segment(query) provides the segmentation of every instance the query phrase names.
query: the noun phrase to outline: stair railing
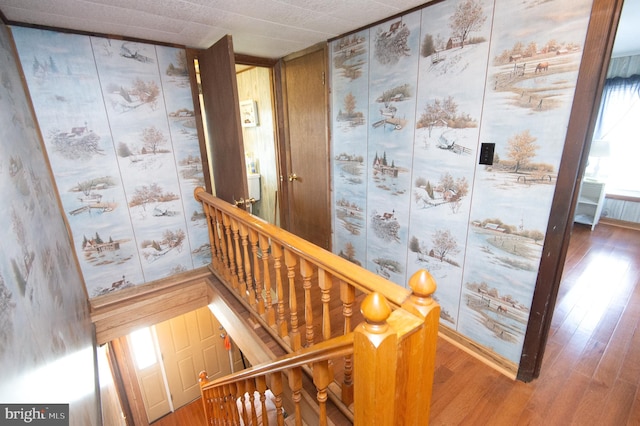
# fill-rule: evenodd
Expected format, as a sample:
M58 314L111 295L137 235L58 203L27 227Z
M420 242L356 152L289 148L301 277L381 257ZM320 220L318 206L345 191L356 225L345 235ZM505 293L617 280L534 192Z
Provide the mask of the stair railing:
M350 407L346 414L368 418L371 414L367 404L356 404L355 383L368 383L359 398L370 394L379 376L368 377L367 371L377 371L394 365L399 388L393 387L395 399L411 390L411 396L396 401L394 415L411 416L408 411L420 414L418 423L423 423L430 401L440 307L432 298L436 285L429 273L421 269L409 279L409 289L397 285L353 263L345 258L327 251L207 193L203 188L197 188L194 193L195 198L202 203L208 226L212 256L211 271L253 314L255 318L291 354L351 333L355 324L361 323L362 335L372 336L375 347L380 341L395 347L395 364L378 358L379 354L360 364L370 366L357 372L353 354L345 354L341 359L332 359L327 363L329 382L329 396L341 402L343 408ZM389 310L388 315L374 314L369 320L353 307L374 293L380 296ZM411 403L419 403L418 410L399 410ZM403 328L416 321L421 324L408 331ZM342 317L341 321L332 321L332 317ZM355 348L361 340L355 337ZM364 411L358 414L358 405ZM425 382L429 389L423 389Z

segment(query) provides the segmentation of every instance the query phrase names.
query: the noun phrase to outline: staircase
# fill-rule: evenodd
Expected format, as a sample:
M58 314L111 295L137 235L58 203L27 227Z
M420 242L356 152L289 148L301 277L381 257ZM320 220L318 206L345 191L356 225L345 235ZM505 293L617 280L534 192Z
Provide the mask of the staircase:
M291 424L328 425L334 424L399 425L427 424L435 359L435 348L440 307L431 297L437 287L428 271L419 271L409 281L410 290L396 285L364 269L218 199L200 188L195 191L195 196L202 204L208 222L212 256L211 271L222 285L211 285L211 308L250 362L253 367L210 382L203 371L201 376L202 402L209 424Z

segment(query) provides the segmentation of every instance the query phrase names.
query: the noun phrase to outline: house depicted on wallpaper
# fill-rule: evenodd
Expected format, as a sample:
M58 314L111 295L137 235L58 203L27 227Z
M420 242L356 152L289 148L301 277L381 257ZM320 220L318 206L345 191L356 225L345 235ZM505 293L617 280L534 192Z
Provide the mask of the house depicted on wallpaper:
M192 196L195 187L205 184L187 66L185 49L21 27L12 30L40 127L90 297L152 281L207 264L210 258L206 225L201 207Z
M437 280L442 324L502 357L515 366L519 363L561 156L592 3L588 0L563 4L557 2L463 0L440 2L331 42L334 216L334 251L402 286L417 269L427 268ZM491 143L496 151L489 165L477 164L482 143Z
M433 3L329 42L333 252L402 286L415 271L426 267L437 280L442 325L504 361L508 371L518 370L541 261L572 108L592 1L452 0ZM72 424L100 424L96 353L88 300L204 266L211 261L207 225L192 190L204 183L204 173L184 49L144 43L16 26L10 29L0 24L0 190L3 195L0 270L0 401L27 402L35 398L31 383L40 382L38 399L70 404ZM478 162L483 143L495 152L485 165Z

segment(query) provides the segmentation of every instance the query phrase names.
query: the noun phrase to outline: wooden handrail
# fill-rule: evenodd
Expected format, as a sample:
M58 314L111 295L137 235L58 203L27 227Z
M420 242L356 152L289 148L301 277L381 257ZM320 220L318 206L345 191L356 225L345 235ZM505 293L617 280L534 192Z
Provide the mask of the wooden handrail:
M349 334L334 338L328 341L322 342L308 348L304 348L297 352L288 354L278 358L271 362L263 363L212 381L207 381L202 389L207 389L224 385L236 382L240 380L252 379L270 373L275 373L329 359L342 357L353 353L353 343L354 337L353 332Z
M342 280L352 283L357 289L367 293L378 290L392 305L399 306L409 297L410 291L387 280L382 277L301 238L289 232L271 224L206 192L203 187L197 187L194 192L196 200L206 203L227 214L235 216L252 228L260 233L265 234L281 242L287 242L287 248L299 256L308 260L315 265L331 270L334 276Z
M440 308L432 296L437 287L428 271L422 270L410 277L407 289L399 286L345 259L264 221L197 188L193 196L202 203L208 225L212 260L209 268L265 329L289 354L269 363L265 363L212 382L203 377L203 404L208 417L230 420L228 410L236 410L236 401L242 401L242 417L245 423L255 417L259 398L264 407L265 390L273 390L275 404L281 415L285 388L298 423L302 412L303 370L312 375L317 391L317 404L321 413L320 424L324 424L327 398L331 398L342 412L356 424L424 424L428 418ZM339 325L335 323L336 312L342 315ZM362 302L360 313L354 307Z

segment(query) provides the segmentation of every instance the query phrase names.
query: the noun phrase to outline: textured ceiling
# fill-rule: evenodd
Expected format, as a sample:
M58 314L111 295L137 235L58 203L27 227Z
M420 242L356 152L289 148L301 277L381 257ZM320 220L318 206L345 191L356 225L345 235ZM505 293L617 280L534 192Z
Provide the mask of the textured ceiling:
M395 0L391 1L359 0L124 0L0 0L0 10L9 21L33 24L105 34L110 34L161 42L172 43L198 48L207 48L226 34L232 34L235 52L263 57L278 58L303 49L333 37L367 25L426 3L426 0Z
M108 34L176 44L199 48L207 48L226 34L232 34L235 52L269 58L279 58L339 35L362 27L429 2L424 0L233 0L0 0L0 10L9 21L84 31L93 33ZM614 49L614 57L640 53L640 0L625 0L623 15Z

